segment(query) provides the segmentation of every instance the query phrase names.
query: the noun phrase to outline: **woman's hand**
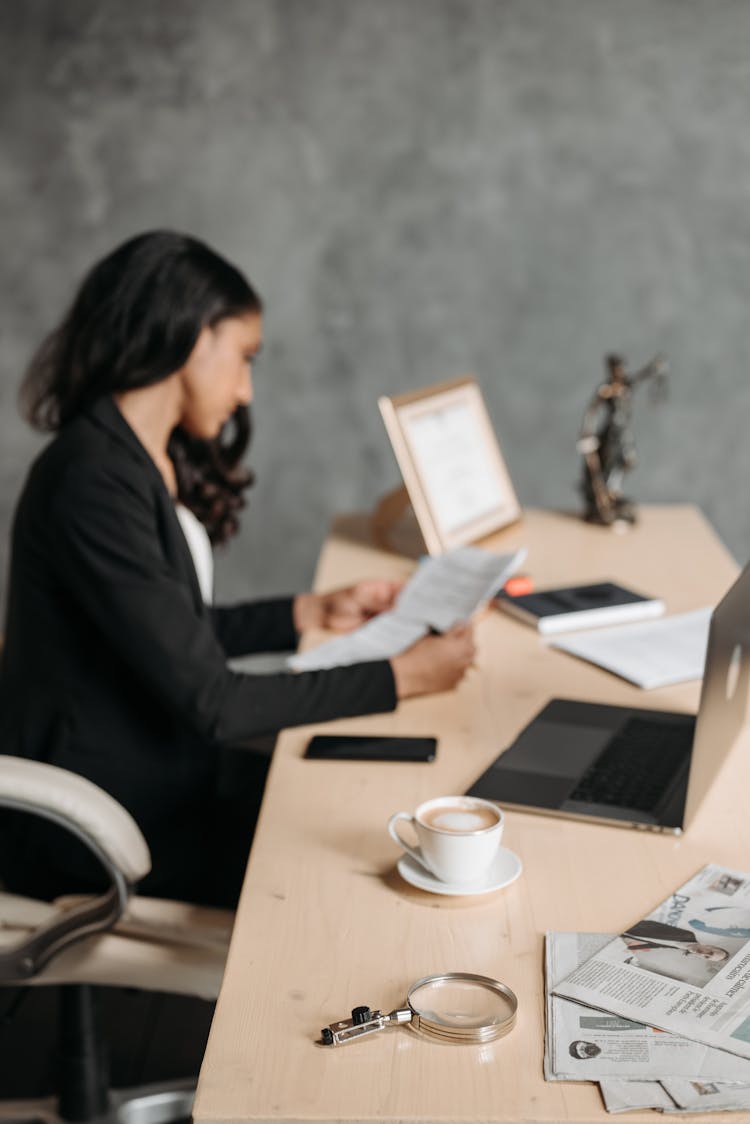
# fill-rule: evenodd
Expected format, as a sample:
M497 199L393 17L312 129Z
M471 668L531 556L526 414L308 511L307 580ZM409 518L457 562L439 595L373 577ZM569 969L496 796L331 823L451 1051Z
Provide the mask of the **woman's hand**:
M427 636L405 651L391 659L398 699L415 695L449 690L457 684L474 661L475 648L471 626L466 623L455 626L444 634Z
M311 628L320 628L343 632L355 629L383 611L392 609L404 582L381 579L362 580L352 586L323 594L307 593L298 595L294 600L293 612L295 628L299 633Z

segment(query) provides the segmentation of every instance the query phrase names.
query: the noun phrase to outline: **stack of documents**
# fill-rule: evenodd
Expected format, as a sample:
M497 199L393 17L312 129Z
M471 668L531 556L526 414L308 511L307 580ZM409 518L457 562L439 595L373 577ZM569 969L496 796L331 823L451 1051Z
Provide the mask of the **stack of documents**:
M657 620L598 629L557 639L551 642L551 646L595 664L645 689L651 689L702 678L704 669L711 613L710 607L670 616Z
M361 628L289 658L288 665L296 672L391 658L411 646L431 631L444 632L456 624L467 620L500 589L509 576L521 565L526 555L526 549L501 555L470 547L462 547L438 556L423 559L412 577L400 592L393 610L379 614Z
M544 1067L546 1080L597 1080L608 1111L655 1108L667 1111L750 1110L750 875L709 865L648 916L621 935L548 933L546 939L546 1033Z

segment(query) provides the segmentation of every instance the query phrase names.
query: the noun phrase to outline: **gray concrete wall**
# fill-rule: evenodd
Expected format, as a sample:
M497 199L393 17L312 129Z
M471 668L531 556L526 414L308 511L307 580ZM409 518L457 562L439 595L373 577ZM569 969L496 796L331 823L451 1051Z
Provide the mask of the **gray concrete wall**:
M697 501L741 562L750 555L747 329L750 254L749 5L741 0L216 0L5 0L0 9L1 198L0 561L5 567L12 505L39 442L17 417L16 385L31 350L68 304L74 284L93 260L134 232L160 225L180 227L210 241L246 270L267 301L267 344L256 377L257 432L250 459L258 476L242 535L218 566L223 594L268 593L307 585L329 519L335 511L368 508L400 478L375 404L378 398L472 370L480 381L522 504L576 507L576 431L607 351L620 349L635 366L663 350L673 366L670 402L657 410L640 392L635 405L640 462L629 489L641 501Z

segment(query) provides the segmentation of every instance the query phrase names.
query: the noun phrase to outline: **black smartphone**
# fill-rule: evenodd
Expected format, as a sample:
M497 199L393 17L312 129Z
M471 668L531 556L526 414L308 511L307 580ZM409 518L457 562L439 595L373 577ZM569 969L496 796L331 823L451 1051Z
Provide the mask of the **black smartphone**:
M437 739L432 737L370 736L343 735L315 735L306 746L304 757L312 759L423 762L433 761L436 755Z

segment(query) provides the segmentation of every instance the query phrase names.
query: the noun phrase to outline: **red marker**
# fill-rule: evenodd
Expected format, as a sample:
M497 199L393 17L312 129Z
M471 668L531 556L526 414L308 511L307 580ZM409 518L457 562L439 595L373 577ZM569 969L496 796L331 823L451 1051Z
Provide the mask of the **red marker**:
M519 574L508 579L503 586L503 590L508 596L515 597L527 594L532 592L534 587L533 579L529 575Z

